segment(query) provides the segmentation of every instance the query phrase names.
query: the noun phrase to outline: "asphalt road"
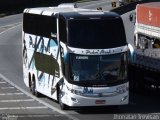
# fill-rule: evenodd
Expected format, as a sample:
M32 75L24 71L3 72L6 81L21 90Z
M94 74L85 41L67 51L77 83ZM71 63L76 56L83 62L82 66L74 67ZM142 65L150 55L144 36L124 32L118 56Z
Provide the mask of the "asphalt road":
M22 55L21 50L22 40L22 14L18 15L13 15L8 17L0 18L0 113L3 114L2 117L5 117L9 115L14 115L10 117L17 118L16 114L21 114L18 116L21 120L26 117L27 114L30 119L36 119L34 118L41 119L58 119L65 120L69 119L97 120L105 120L120 119L116 115L120 116L121 115L130 115L130 113L138 117L138 113L143 113L146 115L149 113L160 113L160 104L159 99L160 101L159 95L154 91L149 94L150 91L146 91L148 94L143 95L139 94L135 94L131 93L130 96L130 104L127 106L121 106L118 110L109 107L93 108L85 108L81 110L79 109L75 110L61 111L58 104L52 100L43 96L39 98L36 98L30 94L29 89L25 86L23 82L22 71ZM94 1L87 3L79 3L78 5L79 7L96 9L97 7L101 7L105 10L111 10L111 5L109 0L100 0L98 1ZM129 22L129 14L131 13L127 13L122 16L124 23L127 37L127 41L132 44L133 39L134 23ZM1 119L1 115L0 115L0 119Z

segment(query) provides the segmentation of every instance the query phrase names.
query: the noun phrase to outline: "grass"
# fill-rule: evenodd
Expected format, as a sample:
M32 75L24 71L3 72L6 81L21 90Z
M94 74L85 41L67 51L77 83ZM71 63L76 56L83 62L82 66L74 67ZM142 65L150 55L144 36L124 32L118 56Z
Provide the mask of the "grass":
M8 12L0 13L0 18L10 15L21 13L23 10L19 9L20 10L13 10L12 12ZM94 0L76 0L77 3L87 2L92 1L96 1Z
M1 12L0 17L4 17L8 15L6 13L2 13Z

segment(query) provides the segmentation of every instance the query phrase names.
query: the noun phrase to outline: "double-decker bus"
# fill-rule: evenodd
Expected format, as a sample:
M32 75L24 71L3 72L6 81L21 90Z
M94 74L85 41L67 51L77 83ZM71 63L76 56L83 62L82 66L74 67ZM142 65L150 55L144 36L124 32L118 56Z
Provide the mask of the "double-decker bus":
M71 105L72 107L91 106L96 106L123 105L128 104L129 94L128 89L129 85L127 77L128 48L125 33L123 22L120 16L112 12L107 12L68 7L49 7L47 8L32 8L24 10L23 19L23 25L22 40L23 46L22 50L23 54L23 67L24 81L27 87L29 87L32 94L37 96L41 94L45 95L59 102L61 109L68 109Z

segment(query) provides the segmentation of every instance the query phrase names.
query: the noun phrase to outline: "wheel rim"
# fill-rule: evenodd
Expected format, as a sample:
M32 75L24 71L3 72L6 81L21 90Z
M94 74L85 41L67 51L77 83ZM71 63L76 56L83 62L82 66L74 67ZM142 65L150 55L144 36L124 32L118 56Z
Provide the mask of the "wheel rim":
M62 93L59 89L58 94L58 98L59 104L62 110L66 109L66 107L62 102Z
M31 83L31 91L34 96L35 94L35 82L33 80Z
M58 90L58 101L61 109L63 110L67 110L68 108L68 106L64 104L63 104L62 100L62 96L63 96L62 92L59 88Z
M62 95L62 93L59 89L58 96L58 100L60 105L62 105L62 99L61 101Z

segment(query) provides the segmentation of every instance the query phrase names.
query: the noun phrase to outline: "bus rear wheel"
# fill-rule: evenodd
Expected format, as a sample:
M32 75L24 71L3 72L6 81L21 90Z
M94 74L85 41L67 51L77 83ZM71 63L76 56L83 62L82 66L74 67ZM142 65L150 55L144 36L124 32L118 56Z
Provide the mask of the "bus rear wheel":
M63 94L62 96L62 92L58 86L57 96L60 107L62 110L68 110L70 108L62 102L62 99L61 101Z
M39 93L36 88L36 83L34 78L31 82L31 86L30 87L31 93L37 97L39 97L40 94Z

